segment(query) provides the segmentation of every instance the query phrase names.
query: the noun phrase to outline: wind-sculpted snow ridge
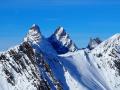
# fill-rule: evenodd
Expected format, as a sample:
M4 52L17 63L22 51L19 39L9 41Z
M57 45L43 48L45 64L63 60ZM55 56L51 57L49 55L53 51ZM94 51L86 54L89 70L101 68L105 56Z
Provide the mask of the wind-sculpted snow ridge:
M48 38L45 38L42 34L38 25L34 24L33 24L31 28L29 30L25 38L24 39L23 43L5 52L1 53L0 54L0 90L120 90L120 34L117 34L107 40L102 42L97 38L90 41L87 48L78 50L78 49L69 36L62 27L60 27L56 30L54 34Z

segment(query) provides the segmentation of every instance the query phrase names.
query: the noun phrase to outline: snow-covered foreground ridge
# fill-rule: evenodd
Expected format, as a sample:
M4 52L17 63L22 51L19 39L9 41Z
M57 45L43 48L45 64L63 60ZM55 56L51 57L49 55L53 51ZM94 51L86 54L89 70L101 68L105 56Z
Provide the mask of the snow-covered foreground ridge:
M25 37L23 42L19 45L12 48L5 52L1 52L0 55L0 90L120 90L120 34L117 34L102 42L99 38L91 39L87 47L83 49L78 49L78 48L67 33L65 31L63 27L61 27L57 28L55 32L49 37L45 38L40 31L40 30L39 26L34 24L30 29Z

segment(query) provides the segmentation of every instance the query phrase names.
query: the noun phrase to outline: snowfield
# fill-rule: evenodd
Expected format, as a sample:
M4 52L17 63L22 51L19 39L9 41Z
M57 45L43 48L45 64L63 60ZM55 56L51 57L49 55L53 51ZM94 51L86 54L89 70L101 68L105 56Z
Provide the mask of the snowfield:
M99 73L97 68L95 67L93 61L94 63L94 60L92 56L92 55L89 54L83 50L79 50L79 51L72 53L74 54L70 53L63 55L59 55L62 56L63 59L61 59L61 62L63 62L63 64L66 70L66 73L68 73L69 72L72 78L74 78L75 81L72 82L74 82L72 86L70 83L69 83L71 88L70 88L71 90L75 87L73 86L76 86L76 90L110 90L106 83L105 82L101 74L102 73ZM69 74L68 75L66 74L66 78L68 78ZM70 82L69 80L71 79L69 78L67 82Z

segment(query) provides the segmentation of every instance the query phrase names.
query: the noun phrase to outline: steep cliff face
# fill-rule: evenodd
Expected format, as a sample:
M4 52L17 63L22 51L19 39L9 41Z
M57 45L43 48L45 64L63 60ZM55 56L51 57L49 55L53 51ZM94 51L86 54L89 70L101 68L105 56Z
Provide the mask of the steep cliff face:
M58 27L55 32L51 37L49 37L48 41L49 39L49 41L57 52L59 54L63 54L69 52L73 52L77 50L78 49L76 45L74 43L70 38L70 37L66 32L63 27Z

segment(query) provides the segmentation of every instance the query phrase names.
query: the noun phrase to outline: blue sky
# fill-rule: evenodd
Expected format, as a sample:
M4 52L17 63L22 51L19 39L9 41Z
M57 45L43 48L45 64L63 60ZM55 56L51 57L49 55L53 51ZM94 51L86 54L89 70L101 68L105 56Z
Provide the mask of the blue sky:
M70 35L73 40L74 40L78 47L86 47L90 37L99 37L103 40L108 38L116 33L120 33L120 1L118 0L0 0L0 48L0 52L2 49L2 51L7 49L22 42L23 38L26 34L33 23L35 23L39 25L41 29L41 31L46 37L51 35L55 30L58 26L63 26Z

